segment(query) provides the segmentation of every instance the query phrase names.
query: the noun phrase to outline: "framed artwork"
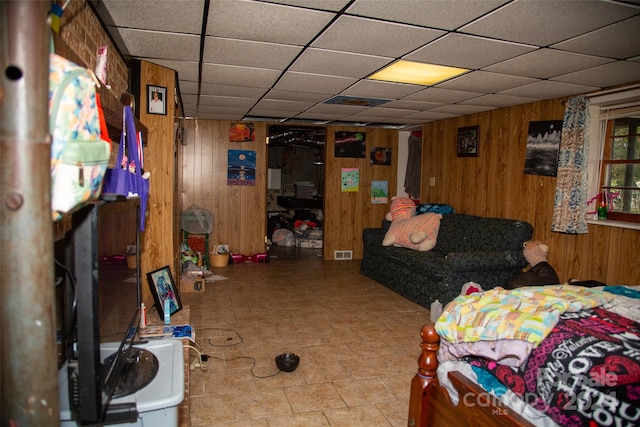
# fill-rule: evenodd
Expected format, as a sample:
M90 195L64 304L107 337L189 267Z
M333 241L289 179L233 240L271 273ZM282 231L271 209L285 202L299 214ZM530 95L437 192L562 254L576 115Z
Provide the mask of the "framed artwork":
M250 150L228 150L228 160L227 185L255 186L256 178L256 151Z
M230 127L229 136L229 140L232 142L250 142L255 140L254 125L251 123L232 123Z
M370 164L375 165L391 165L391 148L381 147L372 147L370 154Z
M558 159L562 133L563 120L553 120L551 121L535 121L529 122L526 156L524 171L525 174L548 176L557 176Z
M354 132L340 131L335 133L335 142L334 153L335 157L360 158L366 158L366 132Z
M182 306L179 295L176 291L175 283L172 276L169 265L146 274L147 276L150 288L150 289L154 299L155 305L161 320L164 320L164 304L166 303L170 304L170 316L181 310Z
M167 103L167 88L159 86L151 85L147 85L147 114L167 115L166 101Z
M341 168L341 192L358 192L359 186L359 168Z
M371 204L388 204L388 181L371 181Z
M479 133L479 126L472 126L466 127L458 128L457 146L457 157L478 157Z

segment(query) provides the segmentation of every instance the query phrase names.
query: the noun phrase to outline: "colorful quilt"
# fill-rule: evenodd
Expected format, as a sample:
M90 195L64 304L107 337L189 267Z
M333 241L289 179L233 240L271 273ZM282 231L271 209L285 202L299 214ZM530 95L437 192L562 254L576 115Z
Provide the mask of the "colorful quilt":
M471 356L464 359L474 367L484 369L528 404L543 412L561 426L640 426L640 323L600 308L593 308L575 312L565 312L551 329L545 340L531 352L526 362L517 368L498 364L488 359ZM491 380L485 377L483 386L488 390L491 386Z
M558 321L560 314L567 312L574 312L603 305L613 298L613 294L593 289L567 285L527 287L509 290L498 287L484 292L458 297L446 306L435 327L440 337L452 344L507 339L521 340L531 343L535 347L541 343Z

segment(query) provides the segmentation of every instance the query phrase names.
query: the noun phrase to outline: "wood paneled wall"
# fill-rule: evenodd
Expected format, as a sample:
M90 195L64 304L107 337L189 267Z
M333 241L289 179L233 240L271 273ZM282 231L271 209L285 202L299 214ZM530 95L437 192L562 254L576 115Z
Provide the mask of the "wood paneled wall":
M640 284L640 231L589 224L587 235L573 235L551 232L551 225L556 184L556 177L523 174L529 121L563 120L564 109L561 98L501 109L429 123L423 126L423 147L421 200L425 202L444 203L451 205L457 212L485 216L510 218L528 221L534 226L534 238L541 240L550 246L549 262L556 270L561 280L565 281L571 278L599 280L608 284ZM457 157L456 147L457 129L461 127L480 125L479 157ZM435 186L429 186L429 177L435 177Z
M219 243L229 244L232 252L247 255L265 251L267 175L267 153L266 140L268 123L255 123L255 142L229 142L229 128L232 122L207 120L186 120L185 125L185 144L179 147L178 181L181 210L187 209L193 204L211 211L214 215L215 225L210 241L214 244ZM351 128L327 128L327 137L325 167L324 238L323 256L325 260L333 260L334 250L352 250L354 259L362 258L362 230L366 227L378 227L390 205L371 205L371 180L387 180L389 185L390 196L395 194L397 175L396 159L392 158L393 166L374 166L369 163L369 152L372 147L392 147L392 156L397 156L398 132L394 130ZM227 157L229 149L256 150L256 186L227 186ZM366 131L367 157L362 159L338 158L334 156L334 131ZM341 192L341 168L356 167L360 169L360 187L358 192Z
M211 244L228 244L233 253L248 255L265 252L267 166L266 123L255 123L255 142L229 142L229 130L232 122L207 120L185 120L184 145L179 145L179 196L181 212L193 205L207 209L213 214L215 224L210 239ZM250 150L256 152L256 178L254 186L245 186L227 185L228 150Z
M141 236L141 254L139 258L144 284L146 273L167 265L171 267L175 281L179 280L177 225L176 210L176 154L174 122L175 105L172 101L175 90L176 74L174 70L145 61L140 62L140 101L138 107L140 120L148 129L147 143L144 149L144 170L151 173L147 206L145 230ZM167 87L167 115L147 114L146 84ZM142 286L144 301L149 297L150 292L147 286Z
M361 129L363 128L329 127L327 131L326 158L325 165L324 240L323 254L325 260L333 260L335 250L353 250L353 259L361 259L363 255L362 230L368 227L379 227L383 218L389 209L389 204L371 204L371 181L388 181L389 199L396 194L397 170L398 132L394 130L373 128ZM339 131L366 132L366 158L349 158L335 157L335 134ZM359 192L341 192L341 178L342 168L359 168ZM388 147L392 149L391 165L370 165L369 154L372 147Z

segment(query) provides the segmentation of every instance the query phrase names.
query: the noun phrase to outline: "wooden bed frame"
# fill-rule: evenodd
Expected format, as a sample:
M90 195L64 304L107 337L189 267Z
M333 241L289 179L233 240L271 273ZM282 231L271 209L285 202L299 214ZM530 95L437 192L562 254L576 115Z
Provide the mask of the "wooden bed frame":
M453 405L446 389L439 384L437 376L437 369L438 365L437 354L440 344L440 339L433 323L428 323L422 327L420 334L422 339L421 347L422 351L418 359L418 371L412 381L411 386L408 427L432 427L436 426L451 427L474 426L531 426L535 426L509 408L503 405L498 406L481 387L467 378L461 372L450 372L448 376L461 398L457 406Z

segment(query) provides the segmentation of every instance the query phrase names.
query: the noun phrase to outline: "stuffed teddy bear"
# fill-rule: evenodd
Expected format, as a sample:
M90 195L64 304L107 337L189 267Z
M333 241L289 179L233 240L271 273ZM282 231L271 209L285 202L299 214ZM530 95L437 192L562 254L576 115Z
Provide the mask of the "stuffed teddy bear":
M420 215L416 215L415 203L411 199L402 197L394 197L392 200L389 213L384 217L391 222L389 229L385 235L382 244L384 246L398 246L420 251L429 251L435 247L440 225L441 214L429 213Z
M560 284L560 281L554 269L547 261L549 247L545 244L536 240L531 240L523 243L523 254L530 267L527 271L523 271L514 277L505 281L503 288L508 289L513 289L526 286L536 286Z

